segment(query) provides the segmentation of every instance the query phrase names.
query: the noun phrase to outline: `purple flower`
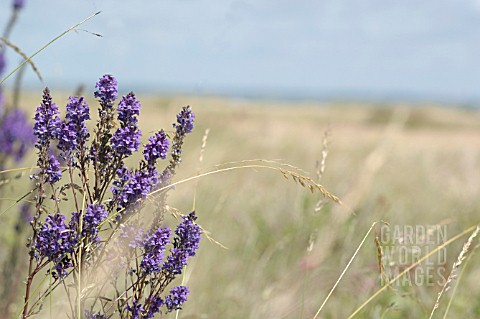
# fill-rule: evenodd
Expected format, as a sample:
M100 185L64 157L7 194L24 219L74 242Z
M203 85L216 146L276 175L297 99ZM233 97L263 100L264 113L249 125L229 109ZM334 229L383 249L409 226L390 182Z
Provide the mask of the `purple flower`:
M144 159L148 162L149 166L155 166L156 161L158 158L165 159L167 154L170 143L164 131L162 130L154 134L154 136L149 137L149 142L145 145L144 150Z
M5 57L3 52L1 50L0 53L0 76L3 73L6 65Z
M130 156L132 153L137 151L140 145L141 132L137 126L139 112L141 107L140 102L136 99L134 94L132 92L123 97L118 107L118 118L121 123L121 127L117 129L110 141L113 149L117 151L117 153L125 157Z
M69 97L70 102L66 106L67 111L66 118L66 122L63 122L59 131L58 138L59 141L58 146L59 149L66 153L76 150L86 142L89 135L88 130L85 124L85 121L90 119L88 103L81 97Z
M140 265L145 274L150 274L155 272L159 272L163 263L162 261L164 256L165 246L169 243L169 239L171 232L169 228L159 228L154 232L145 238L144 245L144 253L143 258Z
M137 117L139 114L141 106L140 102L136 98L133 92L131 92L123 97L118 106L118 120L122 122L122 127L132 126L136 126L138 121Z
M118 87L117 80L111 75L107 74L102 76L96 84L97 91L94 92L94 96L100 100L105 106L111 107L118 96Z
M47 177L46 181L52 184L56 183L57 182L61 179L62 175L59 162L54 155L50 155L50 157L46 168L45 173Z
M184 135L184 134L192 132L194 125L195 116L194 114L188 106L184 107L183 107L181 112L177 115L177 124L173 124L173 125L176 130L178 134L180 134Z
M140 138L142 134L140 130L138 130L136 126L130 126L123 128L119 128L114 134L110 141L112 147L117 153L126 157L131 155L132 153L137 151L140 145Z
M33 245L37 260L40 261L46 258L55 264L56 273L60 277L65 277L67 274L66 269L72 266L67 254L72 253L76 242L75 236L72 236L72 232L65 224L66 217L58 213L54 215L48 215L44 223L38 233L35 241Z
M139 301L135 300L132 302L132 306L128 305L124 308L132 314L128 317L131 319L140 319L142 318L141 313L144 309L142 305L137 302Z
M38 140L37 139L36 147L40 149L41 148L49 145L50 141L54 139L58 134L58 129L60 126L61 121L57 115L59 113L56 104L52 102L49 89L45 88L43 95L43 99L41 105L37 108L35 116L34 133Z
M94 313L87 310L85 310L85 318L88 319L107 319L107 316L103 314L99 313L101 312Z
M194 113L190 110L189 106L185 106L187 107L183 107L181 112L177 114L177 123L172 125L176 130L175 134L172 141L171 153L172 159L169 165L165 168L164 172L168 172L170 175L174 175L176 167L180 164L181 160L182 146L187 133L189 133L193 130L195 117Z
M58 149L59 149L65 153L66 153L70 154L72 151L76 149L77 145L76 138L77 140L77 134L76 132L68 123L62 122L59 127L58 130Z
M67 113L66 118L72 122L77 124L81 128L84 124L85 121L90 119L89 107L83 96L81 97L74 97L70 96L69 99L70 102L66 105Z
M15 226L15 231L19 233L23 230L25 226L29 224L32 220L32 208L30 203L23 203L20 207L20 214L19 214L17 222Z
M0 126L0 152L14 157L15 160L21 160L24 156L27 150L35 141L32 128L28 122L24 112L19 109L14 109L6 114Z
M25 203L21 205L20 218L26 225L32 221L32 217L31 204L29 203Z
M154 318L155 314L160 312L160 308L164 305L164 302L162 298L160 297L152 299L147 299L147 303L150 302L150 306L149 306L147 314L145 316L146 319L153 318Z
M155 171L149 171L141 170L134 173L126 168L122 168L117 171L118 180L114 182L114 186L112 190L117 202L117 210L121 210L130 207L130 205L136 205L138 200L146 198L152 187L152 186L156 184L158 180L158 173Z
M183 217L183 221L178 225L175 231L176 236L174 239L173 248L171 249L171 253L163 268L169 272L172 277L182 273L183 268L187 263L188 257L194 257L199 246L201 230L199 225L195 224L196 217L195 212L192 212L188 215Z
M131 248L135 248L143 245L144 239L143 241L144 235L143 229L136 227L132 225L126 225L122 224L117 241L118 246L122 248L126 248L127 246Z
M25 3L25 0L14 0L13 3L13 5L14 9L18 10L23 8Z
M1 86L0 88L0 116L2 115L4 110L3 111L4 101L4 97L3 93L1 89ZM1 77L1 73L0 75Z
M173 311L182 309L181 307L187 300L187 294L189 294L189 289L185 286L177 286L171 289L170 294L165 298L165 304L167 308L167 312L171 312Z
M82 237L86 238L90 243L95 243L100 241L100 238L98 237L99 225L108 217L108 213L102 204L89 204L86 209L84 216L83 214L82 229ZM72 216L71 229L78 225L79 215L76 211Z

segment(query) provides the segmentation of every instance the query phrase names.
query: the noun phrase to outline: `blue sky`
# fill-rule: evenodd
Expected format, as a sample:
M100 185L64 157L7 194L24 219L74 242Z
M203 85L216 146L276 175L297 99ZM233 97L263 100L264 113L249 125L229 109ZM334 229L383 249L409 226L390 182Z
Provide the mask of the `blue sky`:
M461 101L480 101L480 0L366 0L362 1L346 0L161 0L157 1L91 0L27 0L27 4L10 39L27 53L32 53L61 32L98 10L103 12L82 26L83 29L102 34L101 39L84 32L70 33L34 59L50 87L71 88L78 83L93 84L101 74L108 72L117 76L121 85L129 88L164 91L182 91L195 94L222 93L309 96L342 98L367 97L379 98L398 97L417 97L436 100ZM5 21L9 13L9 1L0 1L0 21ZM26 80L30 87L43 87L30 72ZM10 67L16 60L14 56L9 55Z

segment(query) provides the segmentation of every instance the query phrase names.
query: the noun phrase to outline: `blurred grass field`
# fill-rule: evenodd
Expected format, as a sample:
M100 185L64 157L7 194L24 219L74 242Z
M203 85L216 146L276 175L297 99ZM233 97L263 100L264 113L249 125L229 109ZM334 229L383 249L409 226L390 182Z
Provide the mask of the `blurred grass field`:
M185 212L195 208L199 217L198 221L224 248L204 238L197 256L189 264L185 280L192 292L179 318L312 318L374 221L384 220L392 225L446 225L449 238L480 221L480 113L472 109L450 108L432 105L328 103L260 101L236 99L148 96L137 94L143 105L140 122L145 142L150 132L162 128L169 130L181 105L190 104L196 115L196 128L184 147L183 160L175 181L196 175L199 169L207 169L222 163L253 159L277 160L305 170L305 174L316 180L317 162L322 159L325 132L328 132L326 166L320 183L343 201L344 207L326 198L320 211L314 211L318 201L323 198L319 193L312 193L291 179L287 180L278 172L266 169L238 169L205 177L179 185L169 194L169 205ZM345 318L381 287L376 248L372 232L318 318ZM357 318L428 318L441 287L437 285L405 285L386 290L364 308ZM480 318L479 257L477 252L467 264L449 311L449 318ZM447 247L447 271L451 269L468 235ZM443 296L435 317L442 317L451 292ZM41 99L28 96L21 104L36 106ZM199 158L206 129L210 129L201 163ZM57 105L65 105L66 96L53 95ZM26 175L8 185L26 184ZM32 155L22 166L32 166L35 159ZM5 215L1 218L7 223L14 220ZM91 102L92 112L96 104Z

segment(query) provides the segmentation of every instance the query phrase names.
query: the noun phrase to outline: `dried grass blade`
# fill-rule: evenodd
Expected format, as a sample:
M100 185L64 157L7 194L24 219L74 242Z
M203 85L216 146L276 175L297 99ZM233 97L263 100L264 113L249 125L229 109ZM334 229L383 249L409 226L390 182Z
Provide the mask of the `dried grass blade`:
M37 55L53 43L71 31L74 30L79 26L86 22L97 15L101 13L100 11L91 15L75 25L71 27L50 41L32 55L25 60L18 66L4 77L4 78L0 80L0 85L4 82L11 76L27 63L30 61Z
M381 288L370 297L355 310L347 319L350 319L357 315L362 309L374 299L390 285L396 281L412 269L428 258L453 242L476 229L477 225L474 225L453 237L441 245L437 247L419 259L419 260L403 270L403 271L391 280L389 281L388 285L386 285Z
M463 246L462 250L457 258L456 262L453 263L451 271L446 281L441 290L438 294L437 298L430 315L429 318L430 319L432 318L435 311L440 305L440 300L442 296L450 287L450 283L456 278L458 270L462 263L466 257L465 257L468 252L473 240L478 234L480 230L480 228L478 225L475 230L468 239Z

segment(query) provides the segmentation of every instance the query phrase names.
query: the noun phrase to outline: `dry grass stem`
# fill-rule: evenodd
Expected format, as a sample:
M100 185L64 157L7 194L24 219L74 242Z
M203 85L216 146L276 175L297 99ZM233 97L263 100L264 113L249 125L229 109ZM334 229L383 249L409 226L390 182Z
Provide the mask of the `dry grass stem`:
M204 136L202 138L202 142L199 159L199 163L201 163L203 162L203 158L206 147L209 134L210 130L208 127L205 131Z
M377 251L377 260L379 271L381 276L385 282L385 285L387 285L393 290L395 289L389 285L389 280L388 276L385 271L385 268L383 263L383 259L384 255L382 246L381 245L377 231L375 229L375 237L374 241Z
M464 265L461 270L455 283L448 303L444 314L443 319L446 319L448 313L453 301L459 283L469 262L475 254L476 249L480 248L480 243L476 244L467 257L465 261Z
M319 184L321 182L326 166L326 161L328 154L328 148L329 138L331 135L331 130L329 127L328 129L324 131L324 135L322 145L321 160L316 162L316 180ZM319 212L323 207L325 203L324 199L320 198L317 202L314 209L315 212Z
M389 286L395 282L408 272L417 266L422 262L442 249L467 234L471 232L479 226L474 225L453 237L444 243L442 245L438 246L427 254L420 258L414 263L407 267L399 274L388 282L388 284L379 289L355 310L347 319L350 319L354 317L367 305L374 299Z
M78 28L78 27L99 14L100 14L100 12L96 12L75 25L66 30L59 35L53 39L51 40L38 50L32 55L26 59L24 61L8 74L0 80L0 84L1 84L5 81L11 76L15 73L27 63L31 63L30 62L33 58L52 44L56 41L61 38L68 33Z
M211 130L207 128L205 131L204 135L202 138L202 143L199 156L198 163L197 175L200 174L201 170L201 165L203 162L203 158L207 143L208 135L210 131ZM194 192L192 210L195 210L196 206L197 192L199 180L197 179L195 184L194 187Z
M348 269L366 240L372 230L378 222L374 222L369 229L363 238L361 242L355 251L353 255L337 280L334 285L329 292L327 296L318 310L313 318L314 319L316 319L324 307L333 292L336 288ZM386 223L382 221L381 221L379 222Z
M316 191L320 192L323 196L330 199L348 209L350 209L342 203L342 202L339 198L330 192L322 185L317 183L307 176L301 175L296 172L290 170L284 169L278 167L263 165L245 165L241 166L237 166L220 169L204 173L184 179L161 188L150 193L148 196L151 196L156 194L167 190L177 185L201 178L211 175L221 173L242 169L266 169L273 170L279 172L287 179L291 178L295 182L305 188L307 188L313 193Z
M458 270L462 263L465 259L473 240L478 234L480 230L480 228L478 225L475 230L468 239L463 246L462 250L459 255L457 259L453 264L452 269L446 281L438 295L434 306L429 317L431 319L435 311L439 306L441 297L446 291L450 289L450 285L453 280L457 278L457 274Z
M252 163L266 163L273 164L277 165L281 167L285 167L301 173L306 175L310 174L308 172L296 166L287 163L281 162L281 159L274 159L270 160L266 159L249 159L245 160L235 161L220 163L222 164L217 164L212 167L216 169L231 165L240 166L237 164Z
M5 44L11 48L25 60L30 65L37 76L41 82L43 82L43 78L39 70L31 59L17 46L4 37L0 37L0 41L4 42Z

